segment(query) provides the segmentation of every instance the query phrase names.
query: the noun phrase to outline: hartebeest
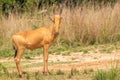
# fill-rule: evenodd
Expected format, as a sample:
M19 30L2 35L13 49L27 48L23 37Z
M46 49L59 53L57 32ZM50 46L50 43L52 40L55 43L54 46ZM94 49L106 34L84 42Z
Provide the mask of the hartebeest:
M21 57L25 49L29 49L32 50L43 47L43 58L44 62L43 73L47 75L48 73L48 49L51 44L55 39L58 36L59 32L60 25L61 19L61 15L59 14L60 15L56 15L54 16L53 25L52 25L48 27L41 27L35 30L31 30L20 32L12 36L13 48L14 46L15 54L15 61L17 69L19 73L19 76L22 77L23 77L23 75L22 71L20 67L20 63Z

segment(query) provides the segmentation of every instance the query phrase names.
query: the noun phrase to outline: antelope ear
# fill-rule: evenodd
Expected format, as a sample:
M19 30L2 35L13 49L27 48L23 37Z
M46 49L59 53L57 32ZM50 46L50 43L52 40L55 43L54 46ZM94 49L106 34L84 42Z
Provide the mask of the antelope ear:
M49 16L48 16L51 22L52 20L53 24L55 22L54 19L53 19Z

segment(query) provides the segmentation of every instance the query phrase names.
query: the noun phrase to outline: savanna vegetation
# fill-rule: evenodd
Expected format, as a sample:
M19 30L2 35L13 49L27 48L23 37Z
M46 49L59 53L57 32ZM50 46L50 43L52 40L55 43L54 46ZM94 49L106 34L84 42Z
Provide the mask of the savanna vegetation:
M106 51L109 53L113 50L120 49L118 46L120 46L119 42L120 40L120 1L118 0L0 0L0 58L7 57L13 57L14 53L12 49L11 38L11 36L17 32L39 28L41 26L48 26L53 23L49 20L49 16L52 17L54 15L52 11L53 7L53 4L60 5L64 6L63 7L62 12L62 19L60 31L60 35L59 36L51 47L49 51L49 53L53 53L62 54L64 51L63 55L67 53L74 52L81 52L79 51L86 53L90 50L93 50L93 47L98 49L99 46L103 45L106 46L99 49L101 50L102 48L102 51ZM68 72L61 71L51 72L51 75L45 78L44 79L44 75L42 75L42 71L40 74L39 72L27 73L26 74L25 80L34 80L32 79L39 80L49 80L47 79L56 80L61 80L65 79L72 80L79 80L81 77L85 80L84 76L86 76L90 78L86 80L91 80L91 78L94 80L119 80L120 78L119 73L120 75L120 73L119 69L112 69L109 71L105 71L99 70L95 72L89 72L89 74L83 73L83 74L80 72L76 70L72 70ZM15 80L19 78L13 76L17 76L17 73L9 73L6 68L1 62L0 64L0 80L9 80ZM25 51L25 55L29 57L26 58L31 58L27 55L34 55L34 56L42 53L42 52L41 48L40 50L30 51L29 50ZM59 8L55 11L59 10ZM87 47L90 46L90 48Z
M102 0L77 0L66 0L65 2L61 0L43 0L41 3L41 0L27 0L29 1L23 0L1 0L0 5L1 3L1 9L0 14L1 12L0 27L0 45L1 49L0 50L1 54L9 53L11 53L11 47L12 49L11 40L11 36L17 32L26 30L35 29L41 26L45 26L44 25L48 26L53 23L49 20L49 16L53 17L52 10L52 4L63 5L63 9L62 16L63 18L61 24L60 35L56 41L55 46L61 46L59 45L66 47L72 46L91 45L97 44L112 43L116 42L120 40L120 28L119 30L120 24L120 17L119 15L120 5L119 1L115 0L110 0L106 1ZM47 15L47 13L48 11L49 15ZM7 55L9 56L11 54ZM57 8L56 11L57 13ZM11 7L12 5L12 9Z

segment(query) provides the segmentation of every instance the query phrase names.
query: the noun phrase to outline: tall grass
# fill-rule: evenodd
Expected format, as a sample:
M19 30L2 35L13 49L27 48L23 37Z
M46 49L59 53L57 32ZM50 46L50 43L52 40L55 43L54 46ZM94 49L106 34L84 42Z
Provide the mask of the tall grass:
M103 5L103 7L98 6L94 6L90 5L88 6L78 7L74 9L71 10L71 11L65 8L63 14L64 19L63 22L61 32L61 38L69 42L72 42L77 41L81 43L86 43L90 44L97 43L104 43L108 42L117 41L120 39L119 37L120 35L120 16L119 12L120 8L120 4L118 3L117 3L112 7L108 5L106 6Z
M65 42L69 44L76 44L74 43L83 44L89 44L102 43L115 42L120 40L120 13L119 15L120 7L120 3L117 2L114 6L109 5L95 6L90 4L88 5L83 4L82 6L69 9L69 8L64 6L63 8L62 17L63 17L61 25L60 34L60 35L57 41L59 43ZM6 47L10 46L11 38L11 36L17 32L21 31L28 30L35 28L37 28L44 25L47 26L51 25L52 23L49 19L47 15L41 14L38 13L40 12L35 12L34 14L30 15L29 13L25 13L21 15L17 15L11 14L8 18L2 17L1 16L0 23L0 46L4 46L2 47L8 46ZM50 13L51 15L51 12Z

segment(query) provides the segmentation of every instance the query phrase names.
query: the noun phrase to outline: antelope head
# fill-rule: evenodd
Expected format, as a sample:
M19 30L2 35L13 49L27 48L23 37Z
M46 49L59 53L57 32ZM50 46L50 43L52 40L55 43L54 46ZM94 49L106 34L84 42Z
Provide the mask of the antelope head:
M62 17L61 16L62 11L62 7L58 6L58 7L60 10L58 14L55 14L55 8L53 6L54 10L53 8L54 18L53 19L49 17L50 19L51 21L52 19L53 25L53 31L54 35L58 35L59 34L59 30Z

